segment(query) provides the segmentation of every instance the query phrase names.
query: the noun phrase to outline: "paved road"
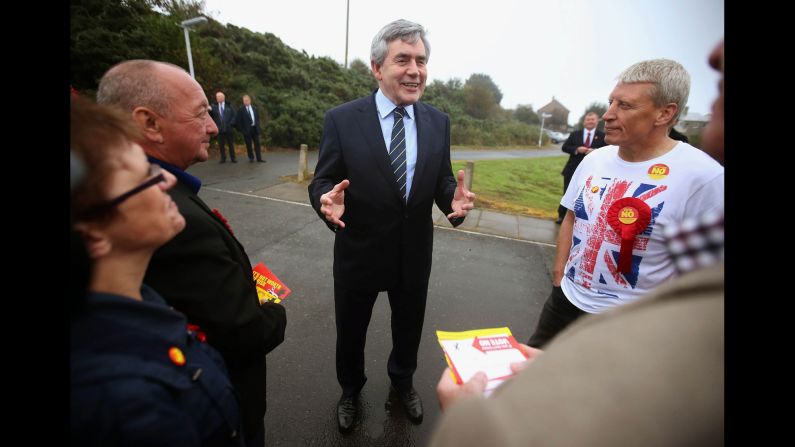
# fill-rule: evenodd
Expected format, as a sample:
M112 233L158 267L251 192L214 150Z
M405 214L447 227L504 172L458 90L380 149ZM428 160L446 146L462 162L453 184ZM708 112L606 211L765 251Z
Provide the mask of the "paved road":
M295 172L297 155L290 153L266 153L267 164L242 162L221 164L214 160L192 167L189 171L205 181L200 197L224 214L254 263L264 261L293 291L285 302L288 321L285 342L268 356L268 412L266 416L266 444L270 446L340 445L353 446L425 446L440 415L434 388L446 364L435 336L435 330L458 331L479 328L509 326L519 341L526 341L549 291L554 247L440 228L435 229L433 266L415 386L424 400L425 421L417 427L408 422L396 397L390 395L386 365L391 343L388 300L383 292L378 298L368 333L366 364L368 379L361 398L362 414L352 433L342 436L336 429L335 408L340 391L335 374L335 334L332 269L333 234L324 226L311 208L303 204L261 197L259 192L279 184L281 176Z

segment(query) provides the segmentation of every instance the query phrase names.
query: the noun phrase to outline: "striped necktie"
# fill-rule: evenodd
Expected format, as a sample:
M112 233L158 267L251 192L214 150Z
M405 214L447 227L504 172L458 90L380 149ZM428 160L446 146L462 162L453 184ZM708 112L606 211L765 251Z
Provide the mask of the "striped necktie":
M397 183L405 201L407 201L406 178L406 149L405 134L403 118L406 112L404 108L397 106L394 110L395 119L392 131L389 155L390 161Z

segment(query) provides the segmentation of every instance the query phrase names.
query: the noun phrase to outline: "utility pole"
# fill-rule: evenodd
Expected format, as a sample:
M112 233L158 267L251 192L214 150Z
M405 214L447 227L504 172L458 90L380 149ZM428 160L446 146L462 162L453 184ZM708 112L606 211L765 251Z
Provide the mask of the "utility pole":
M348 68L348 46L349 18L349 10L350 0L347 0L346 3L347 3L346 10L346 29L345 50L345 68Z

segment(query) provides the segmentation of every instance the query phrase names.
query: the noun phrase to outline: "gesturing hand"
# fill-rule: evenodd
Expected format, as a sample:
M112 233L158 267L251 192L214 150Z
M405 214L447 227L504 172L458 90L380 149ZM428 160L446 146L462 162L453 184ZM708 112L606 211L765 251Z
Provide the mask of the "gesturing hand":
M320 196L320 212L324 215L326 220L342 228L345 228L345 223L340 220L345 210L344 199L344 192L350 183L346 178L334 186L332 190Z
M457 185L451 205L453 212L447 215L448 219L459 217L465 217L468 213L468 211L473 209L476 195L464 187L464 170L459 170L457 174Z

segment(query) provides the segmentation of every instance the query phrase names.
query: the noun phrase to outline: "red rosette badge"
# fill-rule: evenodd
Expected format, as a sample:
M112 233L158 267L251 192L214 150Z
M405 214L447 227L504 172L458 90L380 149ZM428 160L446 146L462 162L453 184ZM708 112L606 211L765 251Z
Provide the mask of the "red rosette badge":
M230 225L228 223L227 219L216 209L212 209L212 212L220 219L223 224L232 235L234 235Z
M629 273L631 270L632 251L635 239L635 237L646 229L651 219L651 209L645 202L637 198L631 197L625 197L614 202L608 210L607 218L608 224L621 236L621 244L618 262L618 271L622 273Z

